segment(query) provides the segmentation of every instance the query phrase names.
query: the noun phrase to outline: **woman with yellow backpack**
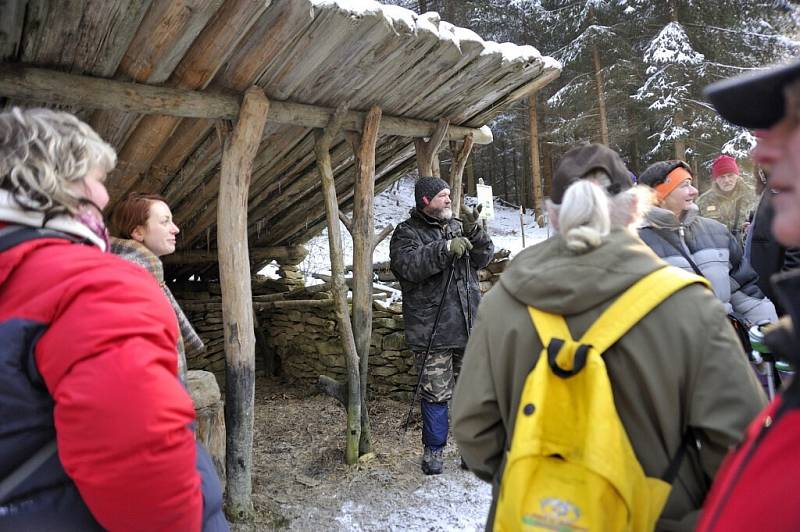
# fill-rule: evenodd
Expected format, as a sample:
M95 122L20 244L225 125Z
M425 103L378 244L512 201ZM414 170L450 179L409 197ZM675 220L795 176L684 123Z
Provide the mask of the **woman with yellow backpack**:
M494 484L494 497L487 530L691 530L717 468L729 447L735 445L765 400L723 309L703 278L666 265L632 231L650 200L650 194L634 186L619 155L603 145L586 145L568 151L556 167L548 210L558 234L521 252L482 301L453 400L454 434L466 463L477 476Z

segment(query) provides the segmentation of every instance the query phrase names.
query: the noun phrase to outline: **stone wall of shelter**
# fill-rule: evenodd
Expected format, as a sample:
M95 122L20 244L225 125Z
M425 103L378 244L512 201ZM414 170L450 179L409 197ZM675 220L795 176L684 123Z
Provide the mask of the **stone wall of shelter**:
M343 381L346 370L344 353L339 336L330 292L308 290L307 294L299 288L295 277L288 276L295 281L283 287L284 291L292 290L284 303L274 303L276 296L257 294L254 287L254 306L262 343L257 349L257 370L264 371L270 366L268 356L279 360L281 375L313 385L321 374ZM417 377L413 356L405 343L401 302L388 303L376 300L373 304L373 328L370 352L369 379L371 393L406 400L413 392ZM220 295L206 292L194 294L196 299L188 299L176 294L187 315L207 345L207 351L202 355L188 358L190 369L204 369L214 372L220 382L224 381L223 327ZM485 293L495 284L508 263L508 252L499 252L491 264L479 273L481 291ZM393 280L389 271L382 269L377 272L381 282L391 285ZM278 284L270 286L274 293L280 291Z

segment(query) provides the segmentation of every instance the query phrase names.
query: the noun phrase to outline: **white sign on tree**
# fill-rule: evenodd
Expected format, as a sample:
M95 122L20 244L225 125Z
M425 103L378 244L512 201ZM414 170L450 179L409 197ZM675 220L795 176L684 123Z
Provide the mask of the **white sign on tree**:
M476 186L478 203L482 205L482 209L480 215L480 219L490 219L494 217L492 187L489 185L478 184Z

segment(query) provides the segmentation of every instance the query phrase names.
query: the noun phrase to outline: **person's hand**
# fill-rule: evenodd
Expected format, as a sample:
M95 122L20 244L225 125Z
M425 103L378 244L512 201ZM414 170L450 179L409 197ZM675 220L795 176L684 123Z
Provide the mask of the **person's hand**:
M458 259L462 257L464 253L472 249L474 247L467 237L459 236L461 237L456 237L450 240L448 251Z
M466 235L472 234L478 222L482 208L482 203L474 207L469 207L462 203L461 213L463 232Z

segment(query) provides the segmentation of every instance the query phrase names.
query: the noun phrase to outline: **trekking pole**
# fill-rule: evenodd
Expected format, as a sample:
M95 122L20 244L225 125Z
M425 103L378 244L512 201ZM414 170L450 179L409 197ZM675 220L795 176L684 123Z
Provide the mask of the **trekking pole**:
M467 336L471 335L472 323L472 316L470 296L470 278L471 274L470 269L470 260L469 251L465 252L466 267L465 286L467 305L467 326Z
M422 362L420 366L418 379L415 387L415 391L410 406L404 425L403 433L407 432L408 427L415 404L420 391L421 383L425 365L429 354L438 325L440 319L444 301L455 272L456 257L454 256L449 268L450 269L441 299L435 317L433 326L426 349L422 358Z

